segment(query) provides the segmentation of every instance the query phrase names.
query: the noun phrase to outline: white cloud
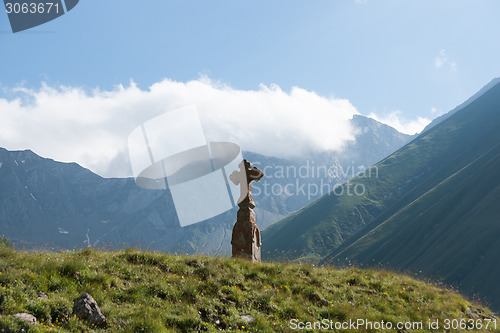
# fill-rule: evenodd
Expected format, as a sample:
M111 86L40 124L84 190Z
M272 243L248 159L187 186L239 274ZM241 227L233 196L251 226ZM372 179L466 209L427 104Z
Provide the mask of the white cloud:
M399 132L412 135L421 132L431 121L430 119L423 117L418 116L417 119L411 120L404 119L401 115L401 111L397 110L383 116L379 116L374 113L370 113L369 117L374 119L380 122L388 125L398 130Z
M0 99L0 146L9 149L31 149L40 155L62 161L76 162L104 176L121 176L130 175L127 148L127 138L131 131L143 122L163 113L187 105L196 105L209 141L231 141L240 145L242 149L279 157L299 156L308 152L330 150L340 150L348 140L354 140L354 131L349 122L352 115L358 113L348 100L322 97L313 92L294 87L290 92L284 92L277 86L262 86L257 90L238 90L204 78L184 83L166 80L153 84L148 90L142 90L132 83L127 87L119 86L109 91L96 90L88 92L76 87L51 87L44 85L37 91L21 89L16 93L22 97L14 99Z
M453 72L457 72L457 64L449 59L445 49L441 49L438 55L438 56L435 57L434 61L434 65L437 70L440 70L444 66L448 66L449 70Z

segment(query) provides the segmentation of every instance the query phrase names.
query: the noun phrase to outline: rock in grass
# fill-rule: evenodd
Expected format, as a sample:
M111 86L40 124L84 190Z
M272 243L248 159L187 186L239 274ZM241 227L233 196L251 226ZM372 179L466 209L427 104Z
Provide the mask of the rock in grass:
M247 323L251 323L256 320L255 319L255 318L249 315L243 314L245 315L241 315L240 318L243 322Z
M47 295L48 294L43 293L45 292L39 291L37 294L37 298L41 300L47 300L49 299Z
M30 324L35 325L37 321L36 317L30 314L26 313L17 313L13 315L16 318L20 319L29 323Z
M87 293L84 293L78 298L74 300L73 313L78 317L83 320L85 320L92 325L102 327L107 325L107 321L105 317L101 312L97 303L91 295Z

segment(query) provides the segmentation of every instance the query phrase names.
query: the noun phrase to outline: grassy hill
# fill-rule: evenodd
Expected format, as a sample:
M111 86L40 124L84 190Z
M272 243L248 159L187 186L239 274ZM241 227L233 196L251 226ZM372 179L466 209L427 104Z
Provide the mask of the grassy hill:
M323 262L328 263L339 263L347 260L363 264L384 263L384 266L403 270L420 271L427 276L443 278L447 283L455 285L469 294L479 294L489 301L495 309L500 309L500 289L498 285L500 250L500 209L498 202L500 195L500 133L498 129L491 131L485 130L485 136L480 145L464 151L458 158L450 159L450 164L461 167L458 171L454 172L412 201L387 212L382 219L376 220L365 230L328 256ZM461 165L463 160L471 161L466 166ZM447 126L455 125L451 122Z
M302 210L273 225L263 232L263 258L278 260L319 260L325 264L355 262L366 266L379 265L402 271L423 272L426 276L443 278L445 282L456 286L469 295L478 294L489 302L495 310L500 310L500 289L498 285L500 249L500 207L498 203L500 192L500 84L498 83L464 107L361 175L350 180L343 188L363 187L363 195L326 195Z
M108 332L189 332L202 331L291 332L290 320L297 319L302 322L328 320L334 323L362 319L373 322L421 322L425 331L429 319L438 320L443 326L446 319L466 320L477 325L478 321L484 324L490 322L487 332L500 331L500 322L484 307L471 303L454 292L423 281L381 270L319 268L304 264L255 264L245 261L197 256L188 257L142 252L134 250L103 252L89 249L77 252L49 253L36 252L30 253L16 251L4 244L0 248L0 332ZM108 321L108 328L92 328L72 314L73 300L86 291L95 298ZM17 312L25 312L37 316L39 323L33 326L12 317ZM40 291L49 295L46 300L36 297ZM245 321L245 314L254 317L252 322ZM356 331L378 331L361 328Z

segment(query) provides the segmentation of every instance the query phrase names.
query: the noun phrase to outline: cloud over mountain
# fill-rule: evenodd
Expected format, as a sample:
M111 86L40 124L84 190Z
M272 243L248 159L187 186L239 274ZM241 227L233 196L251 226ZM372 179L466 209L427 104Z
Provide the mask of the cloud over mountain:
M41 155L64 161L75 161L104 176L130 176L127 148L127 138L130 132L143 122L168 111L188 105L196 105L208 140L213 141L231 141L239 144L242 149L279 157L298 156L308 152L331 150L341 150L345 143L355 138L355 131L349 122L353 115L358 113L348 100L324 96L296 87L285 93L278 85L262 86L255 90L241 90L204 78L188 82L178 82L166 79L142 90L133 83L126 87L121 85L107 91L99 90L87 91L78 87L51 87L45 84L38 90L20 88L13 90L14 98L0 98L0 145L8 149L31 149Z
M388 125L396 129L400 132L406 134L413 135L421 132L431 121L430 119L424 117L418 116L417 119L409 120L403 117L402 116L401 111L397 110L386 115L380 116L372 112L368 117L372 118L378 121Z

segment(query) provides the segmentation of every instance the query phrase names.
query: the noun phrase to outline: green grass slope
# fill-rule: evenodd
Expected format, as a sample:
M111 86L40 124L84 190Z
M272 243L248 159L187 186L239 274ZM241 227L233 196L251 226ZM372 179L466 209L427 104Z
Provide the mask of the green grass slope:
M412 202L404 206L392 215L374 223L374 228L361 233L346 245L337 250L325 259L325 263L336 263L349 261L364 264L383 263L384 266L403 270L420 271L427 276L443 278L445 282L455 285L468 294L478 294L491 304L494 309L500 309L500 288L498 284L500 273L498 262L500 258L500 207L498 201L500 197L500 131L489 132L480 147L463 154L477 157L464 167L451 175Z
M106 252L91 250L63 253L19 252L0 244L0 332L204 332L228 331L261 332L288 332L292 330L291 320L297 319L302 322L328 321L329 325L363 319L370 322L411 323L422 324L422 332L428 331L428 320L439 320L442 331L446 320L456 320L476 329L481 323L484 332L500 332L500 322L488 309L468 301L455 292L405 276L379 270L318 268L302 264L255 264L245 261L222 258L169 256L164 254L141 252L133 250ZM107 328L92 327L72 314L73 300L86 291L95 298L108 321ZM38 323L32 326L12 316L19 312L31 313L38 318ZM337 330L342 331L379 331L361 326L356 330ZM48 295L47 301L36 296L41 290ZM243 315L251 315L255 320L249 323L244 320Z
M500 249L500 210L497 202L500 197L500 185L497 180L500 176L500 143L495 148L485 153L470 164L448 178L365 234L361 234L356 240L349 245L336 251L325 259L325 263L343 263L347 261L370 265L379 264L397 269L421 272L427 276L439 278L458 287L471 295L478 294L491 303L495 309L500 309L500 289L498 285Z
M266 229L263 233L263 257L268 260L320 260L336 249L342 249L431 190L438 185L491 150L500 142L500 84L497 84L471 103L362 174L343 185L343 190L328 194L301 210ZM479 220L480 227L489 228L490 220ZM481 201L484 192L477 192L477 199ZM498 185L498 177L489 180ZM356 188L361 195L352 194ZM448 205L461 205L459 201ZM442 213L446 214L446 207L442 207Z

